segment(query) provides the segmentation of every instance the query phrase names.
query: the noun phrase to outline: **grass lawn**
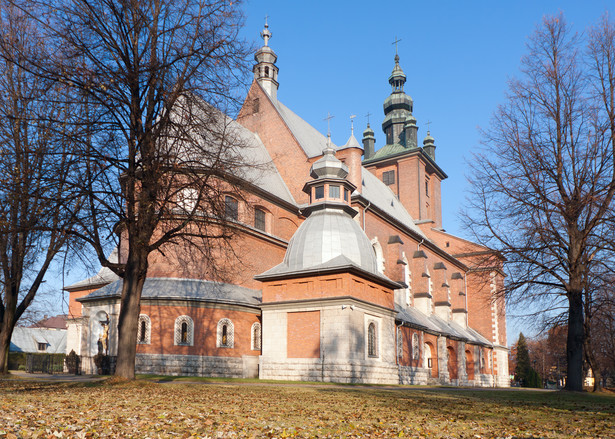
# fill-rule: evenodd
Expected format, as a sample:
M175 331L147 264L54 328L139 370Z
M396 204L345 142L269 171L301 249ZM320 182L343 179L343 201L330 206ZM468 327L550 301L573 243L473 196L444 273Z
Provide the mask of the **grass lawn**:
M55 383L11 379L0 381L0 438L31 437L53 438L62 437L92 438L101 437L232 437L383 437L452 438L615 438L615 394L570 394L558 392L511 390L481 390L405 387L386 389L376 387L283 385L250 383L187 383L179 381L158 384L144 378L131 383L98 382L94 383Z

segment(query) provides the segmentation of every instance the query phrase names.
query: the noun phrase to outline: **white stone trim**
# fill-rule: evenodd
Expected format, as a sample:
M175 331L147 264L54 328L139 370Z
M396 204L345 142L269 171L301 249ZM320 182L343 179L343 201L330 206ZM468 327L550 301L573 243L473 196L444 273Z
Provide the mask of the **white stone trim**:
M262 346L262 328L260 323L259 322L255 322L251 327L251 349L256 351L260 351Z
M151 321L148 315L144 314L140 314L139 316L137 334L137 344L151 344ZM145 322L145 332L143 337L142 330L142 322Z
M182 315L175 320L175 328L174 332L175 334L174 339L175 345L186 346L192 346L194 342L194 324L192 318L186 315ZM186 341L182 341L182 326L183 322L187 324L187 334Z
M217 337L216 346L219 348L234 348L234 326L231 320L227 318L222 318L224 319L220 319L217 325ZM223 336L223 329L226 324L226 343L224 343Z

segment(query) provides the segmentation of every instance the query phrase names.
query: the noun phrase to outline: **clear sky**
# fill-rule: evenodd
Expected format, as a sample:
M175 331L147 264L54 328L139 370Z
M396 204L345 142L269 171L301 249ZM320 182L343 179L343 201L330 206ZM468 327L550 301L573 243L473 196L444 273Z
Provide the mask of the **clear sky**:
M382 105L391 90L388 79L394 66L395 40L401 39L398 45L400 64L407 77L405 91L414 101L414 112L419 128L419 142L426 134L428 120L437 147L436 160L449 177L442 185L443 228L454 234L468 237L459 220L459 212L463 207L468 185L466 178L467 162L481 143L480 128L488 128L491 117L498 105L504 102L508 79L518 75L521 57L526 53L527 38L541 22L544 16L563 13L567 22L582 33L606 12L615 9L613 0L555 1L540 0L502 1L412 1L380 2L359 0L351 1L332 1L248 0L245 10L246 16L245 36L261 46L260 33L266 16L273 36L269 44L278 55L279 83L278 99L325 135L327 131L327 112L335 116L331 121L332 141L343 146L350 134L350 116L355 114L355 135L360 143L367 121L365 115L371 112L370 123L376 134L376 150L385 144L381 124L384 117ZM522 326L514 317L518 310L509 309L508 330L510 343L515 341L521 328L530 336L534 330Z

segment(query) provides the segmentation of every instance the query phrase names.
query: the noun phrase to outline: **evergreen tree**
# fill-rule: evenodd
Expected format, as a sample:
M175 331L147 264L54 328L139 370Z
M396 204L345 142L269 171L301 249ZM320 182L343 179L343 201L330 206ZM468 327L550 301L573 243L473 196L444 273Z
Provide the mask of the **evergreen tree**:
M517 346L517 357L516 355L517 363L515 369L515 378L520 384L520 385L525 387L528 383L528 377L529 373L530 365L529 353L526 340L522 332L521 332L518 339Z
M515 379L519 382L522 387L531 387L538 388L542 387L542 380L539 374L531 365L528 347L526 339L522 333L520 333L517 345L517 363L515 369Z

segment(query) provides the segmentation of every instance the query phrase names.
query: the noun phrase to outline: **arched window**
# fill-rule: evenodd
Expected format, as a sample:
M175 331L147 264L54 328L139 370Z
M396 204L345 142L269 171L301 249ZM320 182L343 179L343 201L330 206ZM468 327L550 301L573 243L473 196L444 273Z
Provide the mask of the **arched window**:
M368 357L377 357L378 353L376 323L371 321L368 326Z
M258 322L256 322L252 325L251 330L251 349L254 350L261 350L261 324Z
M222 348L234 348L234 326L231 320L227 318L223 318L218 322L217 329L217 347Z
M257 229L262 231L266 231L266 212L262 209L258 208L254 208L254 227Z
M178 195L178 205L184 212L191 213L195 209L198 199L198 193L197 189L193 188L184 188Z
M430 347L428 343L424 344L424 367L427 368L431 369L433 365L432 362L432 355Z
M138 344L151 344L151 322L149 317L142 313L139 317L138 328L137 340Z
M385 261L383 252L382 247L378 240L378 237L374 237L371 241L373 249L375 253L377 262L377 268L380 273L384 273L385 269Z
M269 68L267 65L265 68L265 77L269 77Z
M397 351L398 359L403 359L403 337L402 328L400 327L398 328L397 329Z
M238 201L233 198L229 196L225 196L225 215L227 219L235 220L236 222L238 219Z
M419 339L418 334L414 333L412 337L412 357L414 360L418 360L420 355L419 350Z
M193 337L194 325L192 319L188 316L183 315L177 318L175 322L175 345L180 345L193 346Z

